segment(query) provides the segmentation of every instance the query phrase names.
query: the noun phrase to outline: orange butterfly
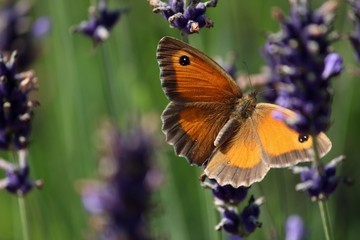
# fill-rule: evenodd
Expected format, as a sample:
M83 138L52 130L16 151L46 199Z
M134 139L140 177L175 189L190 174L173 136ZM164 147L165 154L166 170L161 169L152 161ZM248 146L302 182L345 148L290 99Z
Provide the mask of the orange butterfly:
M288 127L283 121L277 120L272 117L272 112L277 111L288 117L295 117L296 114L292 111L274 104L262 103L257 104L255 94L244 96L239 88L228 74L216 63L203 53L185 43L170 37L164 37L159 42L157 52L157 58L161 71L160 75L162 87L170 102L162 114L163 130L166 136L166 141L175 147L176 154L186 157L191 164L204 165L204 172L210 179L214 179L221 185L231 184L233 187L248 186L263 179L270 168L288 167L298 163L311 160L313 155L312 147L313 141L311 136L300 134ZM324 133L320 133L317 137L318 147L321 157L331 150L332 143Z

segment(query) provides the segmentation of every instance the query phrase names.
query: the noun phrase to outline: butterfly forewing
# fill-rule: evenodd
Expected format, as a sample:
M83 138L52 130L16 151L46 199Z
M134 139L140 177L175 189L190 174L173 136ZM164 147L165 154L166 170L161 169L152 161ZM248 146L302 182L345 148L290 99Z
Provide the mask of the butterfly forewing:
M223 104L230 104L237 98L242 96L240 88L235 83L232 79L219 65L202 53L189 45L175 39L168 37L163 37L158 44L157 57L161 71L160 76L163 89L168 98L176 103L199 102L215 102Z

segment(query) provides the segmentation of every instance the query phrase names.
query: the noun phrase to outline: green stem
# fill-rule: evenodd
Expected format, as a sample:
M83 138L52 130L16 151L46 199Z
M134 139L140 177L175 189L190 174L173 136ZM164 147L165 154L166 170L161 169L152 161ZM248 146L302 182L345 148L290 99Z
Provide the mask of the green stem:
M334 237L330 221L329 212L328 214L327 204L325 200L319 200L318 203L322 221L325 237L326 240L332 240L335 238ZM320 158L318 148L317 136L313 134L312 139L313 139L314 159L314 163L317 168L320 175L323 174L322 163L321 165Z
M20 214L22 230L23 234L23 238L24 240L28 240L30 239L29 234L29 230L27 218L26 211L25 201L23 197L18 197L19 210Z
M116 117L116 113L114 103L115 90L113 84L115 80L113 73L114 72L112 66L111 67L110 55L107 47L104 43L102 47L101 45L101 56L103 63L105 75L105 79L102 80L102 84L104 97L108 115L114 119L112 120L117 119Z
M189 42L188 34L185 33L181 35L182 37L182 41L186 43L190 43Z
M18 196L19 215L20 215L21 226L23 238L21 239L25 240L29 240L30 239L29 234L29 229L28 224L26 211L26 207L24 197L20 196ZM13 151L9 154L9 158L10 158L12 163L18 165L18 163L16 160L16 155L14 151Z
M215 215L217 220L216 223L217 225L221 220L221 214L216 208L215 206L214 212L215 210ZM223 238L222 230L218 231L216 232L218 232L217 237L218 240L222 240Z
M279 239L280 235L279 231L275 225L275 221L274 218L273 213L270 209L269 204L264 204L263 209L267 216L268 230L268 232L264 234L268 234L268 236L275 234L276 238L274 239ZM260 184L256 184L259 196L265 196L265 193L262 186L262 183L258 183ZM281 186L280 184L279 186Z
M327 205L325 201L319 201L318 203L321 215L324 231L326 240L330 240L334 239L332 230L329 215Z

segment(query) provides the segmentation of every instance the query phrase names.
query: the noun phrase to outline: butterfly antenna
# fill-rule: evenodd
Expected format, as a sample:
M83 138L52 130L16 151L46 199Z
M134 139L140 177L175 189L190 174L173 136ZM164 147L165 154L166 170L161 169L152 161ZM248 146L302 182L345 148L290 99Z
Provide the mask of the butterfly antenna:
M268 92L274 92L272 91L276 92L276 89L270 88L271 89L267 89L260 91L256 92L258 93L261 94Z
M249 69L247 64L244 60L243 63L245 67L247 74L249 82L249 84L251 91L250 95L254 96L255 97L256 97L258 93L256 89L253 87L250 76L249 71Z

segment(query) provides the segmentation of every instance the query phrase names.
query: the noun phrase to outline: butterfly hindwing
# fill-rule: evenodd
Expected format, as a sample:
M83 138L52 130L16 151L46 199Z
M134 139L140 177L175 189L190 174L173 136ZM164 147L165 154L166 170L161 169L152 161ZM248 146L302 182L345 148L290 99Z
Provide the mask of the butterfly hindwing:
M211 157L205 169L205 173L209 178L214 179L221 185L229 184L236 188L240 186L249 186L253 183L263 179L269 169L268 163L262 161L262 154L261 147L258 142L259 140L251 119L247 119L241 123L241 127L237 133L220 147Z
M288 127L285 122L274 118L274 112L276 111L281 114L286 118L294 118L296 114L290 110L276 105L264 103L259 103L257 105L252 118L253 118L263 151L263 159L272 167L286 167L294 165L299 162L310 161L313 157L313 142L312 136L300 134ZM324 156L331 148L331 142L324 133L320 133L317 137L318 148L320 157Z
M274 118L273 115L274 111L278 111L286 117L294 117L295 113L289 110L276 105L261 103L256 105L256 108L251 117L243 121L239 130L236 134L218 149L211 157L209 162L206 167L205 172L209 178L215 178L220 185L230 184L234 187L245 186L249 186L255 182L261 181L265 176L270 167L288 167L301 162L313 160L313 140L311 136L307 136L307 139L302 141L298 140L303 136L290 128L282 121ZM318 147L320 156L324 156L331 148L331 142L324 133L320 133L317 137Z

